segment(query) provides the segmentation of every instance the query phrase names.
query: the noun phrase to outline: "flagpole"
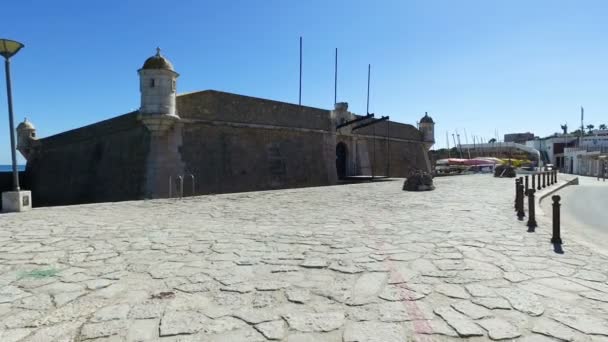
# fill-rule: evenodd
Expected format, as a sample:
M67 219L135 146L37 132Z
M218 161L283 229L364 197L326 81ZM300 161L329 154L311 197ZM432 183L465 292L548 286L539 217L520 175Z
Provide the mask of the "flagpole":
M299 58L300 62L299 69L299 105L301 105L301 101L302 85L302 36L300 36L299 45L300 49Z

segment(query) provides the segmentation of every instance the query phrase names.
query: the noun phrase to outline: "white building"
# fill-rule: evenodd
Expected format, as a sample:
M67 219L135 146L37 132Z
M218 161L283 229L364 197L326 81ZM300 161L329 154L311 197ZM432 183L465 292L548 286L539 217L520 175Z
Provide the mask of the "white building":
M591 176L597 176L602 168L604 162L608 156L608 130L595 130L581 137L573 134L556 134L553 136L527 141L525 145L538 149L541 153L543 159L550 163L555 165L561 172L568 173Z

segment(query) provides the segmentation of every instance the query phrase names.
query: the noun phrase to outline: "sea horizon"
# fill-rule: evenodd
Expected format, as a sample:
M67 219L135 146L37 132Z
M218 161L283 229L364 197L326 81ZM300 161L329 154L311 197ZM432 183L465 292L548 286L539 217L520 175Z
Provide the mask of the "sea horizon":
M0 172L12 172L12 165L0 164ZM18 171L25 171L25 165L17 165Z

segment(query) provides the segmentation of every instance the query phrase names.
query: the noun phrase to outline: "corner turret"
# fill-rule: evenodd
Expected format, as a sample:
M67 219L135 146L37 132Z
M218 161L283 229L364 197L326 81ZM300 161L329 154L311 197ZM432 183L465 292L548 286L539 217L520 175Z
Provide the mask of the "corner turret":
M435 142L434 135L434 122L433 120L426 111L424 117L420 119L419 125L419 129L422 133L423 137L423 141L426 145L429 150Z
M138 70L140 80L141 106L139 110L140 118L153 135L161 135L174 125L180 119L176 112L176 79L180 76L174 70L170 61L160 54L160 48L157 48L157 53L145 61L141 69Z
M25 118L23 122L18 125L16 129L17 133L17 149L24 157L27 161L32 153L35 144L37 140L36 135L36 129L32 123Z

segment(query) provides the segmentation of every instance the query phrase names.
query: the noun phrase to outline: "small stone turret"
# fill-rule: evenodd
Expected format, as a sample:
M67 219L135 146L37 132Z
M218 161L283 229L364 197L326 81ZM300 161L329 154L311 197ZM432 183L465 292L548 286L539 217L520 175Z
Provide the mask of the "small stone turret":
M141 69L138 70L140 78L141 105L140 110L140 118L153 135L161 135L174 125L175 122L179 121L179 117L176 113L176 80L180 75L174 71L172 63L160 54L160 48L157 48L157 53L153 56L147 59Z
M426 111L424 117L420 120L419 125L419 129L423 135L423 140L426 145L429 150L435 142L434 135L434 122L433 120Z
M330 114L334 125L338 125L343 123L354 119L355 117L352 113L348 111L348 102L339 102L334 104L334 110L332 110ZM351 129L350 125L349 127L343 128L343 133L345 129Z
M16 129L17 133L17 149L24 157L27 161L33 150L35 144L37 140L36 135L36 129L32 123L25 118L23 122L18 125Z

